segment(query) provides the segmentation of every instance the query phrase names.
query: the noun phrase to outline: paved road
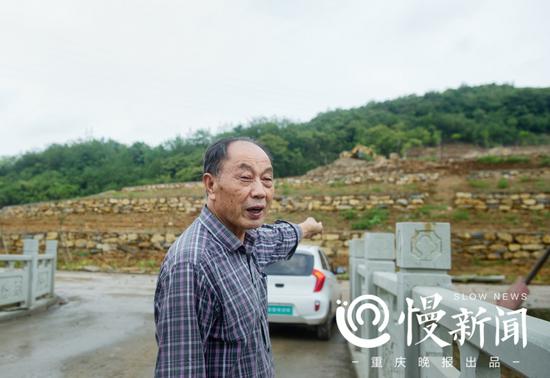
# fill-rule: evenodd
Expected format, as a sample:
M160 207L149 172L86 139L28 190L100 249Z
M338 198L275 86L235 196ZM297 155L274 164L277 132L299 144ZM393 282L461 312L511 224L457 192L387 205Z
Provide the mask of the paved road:
M156 350L152 306L156 276L70 272L57 272L56 293L67 299L68 303L40 314L0 323L0 377L152 377ZM354 377L350 356L344 341L335 326L332 340L328 342L316 341L314 332L306 328L285 326L270 326L277 377Z

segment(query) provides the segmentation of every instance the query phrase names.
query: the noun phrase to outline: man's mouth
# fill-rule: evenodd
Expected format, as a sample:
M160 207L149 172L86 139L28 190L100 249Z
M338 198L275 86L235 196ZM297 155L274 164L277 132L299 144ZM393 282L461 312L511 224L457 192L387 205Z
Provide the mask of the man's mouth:
M265 208L265 206L253 206L246 208L246 210L250 217L254 219L259 219L262 215L263 212Z

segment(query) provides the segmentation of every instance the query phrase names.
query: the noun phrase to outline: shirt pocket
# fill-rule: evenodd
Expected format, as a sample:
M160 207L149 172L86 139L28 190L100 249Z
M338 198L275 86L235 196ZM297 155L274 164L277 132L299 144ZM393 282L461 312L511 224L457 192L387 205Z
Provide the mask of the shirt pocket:
M223 338L228 341L245 341L253 337L259 323L261 314L259 312L255 288L246 282L246 280L239 280L233 282L227 286L223 302L223 317L224 329Z

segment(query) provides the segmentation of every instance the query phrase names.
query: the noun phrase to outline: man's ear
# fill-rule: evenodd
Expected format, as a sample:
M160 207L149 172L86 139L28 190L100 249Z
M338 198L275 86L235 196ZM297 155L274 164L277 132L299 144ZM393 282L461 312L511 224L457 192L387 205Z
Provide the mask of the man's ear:
M208 199L215 200L215 190L214 190L216 185L215 178L212 174L208 173L204 173L202 178L203 184L205 188L207 197Z

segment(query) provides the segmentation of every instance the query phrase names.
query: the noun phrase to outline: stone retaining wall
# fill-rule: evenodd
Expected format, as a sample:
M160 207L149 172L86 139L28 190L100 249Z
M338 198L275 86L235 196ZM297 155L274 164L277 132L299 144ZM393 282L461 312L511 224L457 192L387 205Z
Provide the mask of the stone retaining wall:
M6 218L11 217L27 217L58 216L64 214L82 214L86 213L97 214L121 214L177 211L191 214L198 213L204 204L204 197L157 197L153 198L104 198L58 201L7 207L0 209L0 217ZM335 211L354 208L360 210L377 206L391 206L402 209L413 209L423 204L429 193L420 193L407 195L396 193L395 194L377 195L318 196L287 197L277 196L272 203L272 210L288 212L306 210Z
M115 251L120 251L130 253L153 251L166 251L179 235L172 233L148 233L130 232L126 233L118 232L109 233L91 232L50 232L31 235L11 234L2 235L4 250L13 253L21 253L23 245L23 238L33 238L38 240L42 250L46 240L59 240L59 251L67 251L71 253L97 253ZM342 232L326 232L322 235L319 235L312 240L307 240L307 244L314 244L324 247L328 255L347 256L349 239L360 237L361 232L340 231Z
M550 245L550 233L502 232L452 232L452 254L466 253L482 260L512 260L537 259ZM174 233L141 233L137 232L117 233L82 232L49 232L26 236L36 238L44 248L45 240L59 240L59 249L71 253L97 253L113 251L121 251L129 253L152 251L166 251L178 236ZM327 254L332 257L347 258L350 239L360 237L363 232L353 231L333 231L329 230L303 243L323 246ZM21 252L23 235L17 234L3 234L2 238L4 249L11 252Z
M452 234L452 252L469 254L483 260L510 260L535 259L541 256L550 245L550 233L535 232L531 233L522 233L496 232L488 231L486 232L465 232Z
M459 208L472 208L478 210L496 210L500 211L521 210L542 210L550 208L550 193L480 193L456 192L454 199L454 205Z

